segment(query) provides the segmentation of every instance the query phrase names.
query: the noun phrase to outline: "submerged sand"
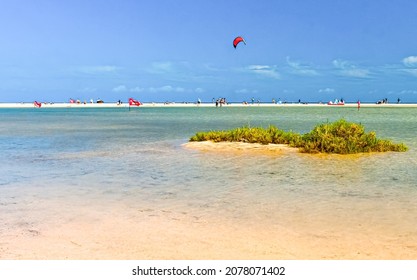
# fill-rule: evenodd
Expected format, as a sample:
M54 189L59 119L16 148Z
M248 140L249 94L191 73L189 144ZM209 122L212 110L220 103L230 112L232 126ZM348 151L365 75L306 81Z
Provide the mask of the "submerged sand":
M108 259L117 260L138 259L142 260L163 259L209 259L334 259L417 259L416 236L394 236L386 232L381 228L375 228L358 225L351 227L334 227L330 235L328 231L331 220L321 224L313 222L311 226L297 229L290 224L288 226L257 223L248 220L246 224L236 224L232 221L222 217L218 218L195 216L191 213L180 212L170 209L155 208L141 209L134 211L122 208L109 215L94 215L90 209L69 209L75 214L87 210L90 214L86 217L79 216L60 223L56 221L43 226L27 226L1 233L0 259ZM127 219L125 214L120 215L117 211L126 211L132 215Z
M348 218L351 213L335 208L331 211L310 214L308 211L289 205L276 206L260 204L254 210L252 206L236 212L240 215L236 217L224 210L209 212L188 205L183 206L159 203L127 203L123 200L107 203L103 201L91 201L87 199L62 196L52 198L40 198L30 201L15 214L0 213L0 259L107 259L118 260L137 259L141 260L188 259L206 260L227 259L284 259L288 260L319 259L417 259L417 235L400 227L395 226L396 221L409 214L398 211L383 212L384 219L377 223L371 221L365 217ZM237 153L275 153L287 155L298 151L283 145L269 145L233 143L191 142L183 146L203 152L219 151ZM366 209L361 200L352 200L354 209ZM13 210L16 205L12 202L0 201L3 208ZM222 197L222 203L226 203L231 198Z

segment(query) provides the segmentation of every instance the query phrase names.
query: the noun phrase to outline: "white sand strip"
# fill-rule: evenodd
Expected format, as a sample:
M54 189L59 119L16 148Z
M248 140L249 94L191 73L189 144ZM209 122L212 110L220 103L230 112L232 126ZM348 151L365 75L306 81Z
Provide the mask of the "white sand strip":
M344 105L331 105L320 103L310 103L306 104L292 103L279 104L267 103L253 104L233 103L221 106L222 108L235 107L311 107L335 108L352 107L357 108L357 103L347 103ZM128 108L130 104L126 103L119 104L116 102L110 102L108 103L58 103L42 103L41 108L39 109L48 108ZM211 103L204 103L200 104L192 103L164 103L151 102L145 103L139 107L215 107L215 104ZM380 108L406 108L413 107L417 108L417 103L384 104L362 103L361 108L371 107ZM20 103L0 103L0 108L36 108L33 102L22 102ZM137 108L136 106L132 106L132 108Z

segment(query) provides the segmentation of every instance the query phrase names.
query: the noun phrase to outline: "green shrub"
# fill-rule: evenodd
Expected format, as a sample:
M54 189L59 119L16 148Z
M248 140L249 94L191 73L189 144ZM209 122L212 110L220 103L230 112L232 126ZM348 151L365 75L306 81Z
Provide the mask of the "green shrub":
M199 132L190 138L190 141L210 141L219 142L223 141L268 144L286 144L290 146L299 148L301 152L312 153L327 153L348 154L370 152L384 152L389 151L404 152L408 149L403 143L395 144L388 140L380 139L377 138L375 132L365 133L365 129L362 124L351 123L342 119L335 122L322 124L316 126L310 132L303 135L296 133L283 131L272 125L266 129L259 127L245 127L237 128L227 131L221 131Z

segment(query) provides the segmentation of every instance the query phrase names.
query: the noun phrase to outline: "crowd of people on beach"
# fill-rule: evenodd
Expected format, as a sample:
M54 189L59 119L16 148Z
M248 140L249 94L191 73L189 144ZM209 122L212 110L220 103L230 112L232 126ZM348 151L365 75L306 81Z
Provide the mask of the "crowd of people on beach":
M220 107L226 104L227 104L226 99L227 98L219 98L215 101L216 107L219 107L220 105Z
M226 97L213 98L211 103L217 107L221 107L224 105L229 105L233 103L226 100ZM298 98L298 102L296 101L289 102L285 100L283 102L279 97L277 101L274 97L271 102L273 104L301 104L305 105L309 104L309 103ZM70 104L86 104L90 103L91 104L96 103L100 104L105 102L99 98L95 100L91 99L89 102L85 101L81 101L78 99L74 99L70 98L69 101ZM316 102L317 104L338 105L345 105L346 101L342 98L336 99L326 102ZM260 105L261 103L260 99L256 99L252 97L249 102L243 101L241 104L245 105L256 104ZM43 105L53 105L53 102L40 102L36 101L33 103L35 107L40 107ZM195 104L199 105L203 104L202 100L199 97L196 101L192 102L181 102L178 104ZM373 104L388 104L388 98L384 98L377 101ZM169 105L176 104L176 102L171 102L167 101L162 103L165 105ZM123 105L123 103L120 99L114 103L118 105ZM402 99L397 98L396 104L400 104ZM356 103L361 104L358 100ZM153 101L152 104L156 104Z
M377 104L388 104L388 98L383 98L385 99L379 100L375 103ZM401 100L399 97L397 100L397 104L398 104L402 101Z
M69 101L70 104L87 104L87 101L84 100L82 103L78 98L77 100L70 98ZM99 98L98 98L96 102L97 103L104 103L104 101ZM94 100L92 99L91 98L89 103L92 104L94 103ZM121 103L120 99L118 102Z
M379 100L375 103L377 104L387 104L388 103L388 99L387 98L383 98L385 99Z

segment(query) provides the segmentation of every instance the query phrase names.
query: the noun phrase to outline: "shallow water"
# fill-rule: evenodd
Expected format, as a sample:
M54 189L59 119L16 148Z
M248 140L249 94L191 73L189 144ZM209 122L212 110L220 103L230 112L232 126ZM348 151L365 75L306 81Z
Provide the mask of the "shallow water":
M3 152L0 168L0 258L113 258L140 258L376 258L417 258L417 227L415 220L417 213L417 108L363 108L359 112L354 108L267 107L217 108L196 108L139 108L129 111L121 108L107 109L0 109L0 147ZM261 126L275 125L280 128L305 133L318 123L340 119L363 123L367 131L374 130L379 137L405 143L409 148L409 152L345 156L290 153L279 154L236 152L211 152L184 148L183 144L197 131L227 129L242 125ZM142 229L144 233L140 242L151 244L149 248L118 254L116 247L104 252L101 245L81 244L89 249L77 255L72 247L93 236L97 241L112 235L127 240ZM199 249L227 241L231 244L223 255L198 253ZM154 236L177 241L181 235L190 247L188 251L173 242L162 249L156 245L164 242ZM34 241L43 244L54 254L43 251L43 246L23 249L23 245ZM239 255L240 249L248 243L245 254Z

